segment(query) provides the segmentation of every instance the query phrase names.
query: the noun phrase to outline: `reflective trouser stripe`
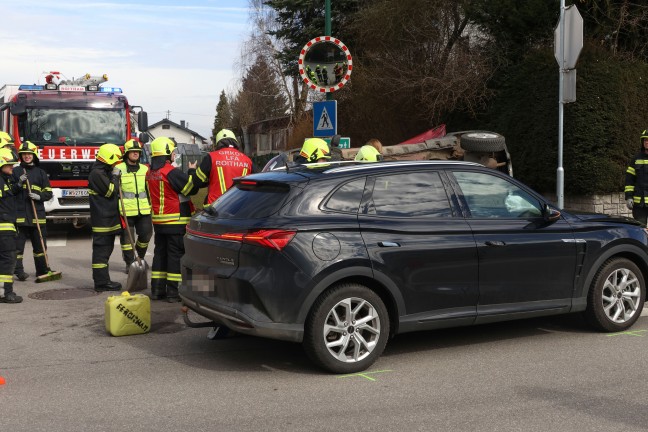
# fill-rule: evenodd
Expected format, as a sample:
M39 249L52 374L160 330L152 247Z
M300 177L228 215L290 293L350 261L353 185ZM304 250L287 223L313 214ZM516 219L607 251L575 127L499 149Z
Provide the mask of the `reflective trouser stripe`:
M8 275L0 274L0 283L13 283L13 275Z
M92 267L94 269L106 268L109 265L105 264L94 264L93 262Z
M166 279L167 277L167 272L156 271L152 271L151 274L151 278L154 279Z
M144 242L137 241L136 243L136 247L144 249L148 248L149 243L148 242L144 243Z
M122 244L121 247L122 251L131 250L133 249L131 244L129 243L125 244Z
M114 225L116 226L108 227L93 227L92 230L93 232L100 233L107 233L119 230L121 229L121 225Z
M171 273L167 273L167 279L170 281L180 282L181 280L181 274Z

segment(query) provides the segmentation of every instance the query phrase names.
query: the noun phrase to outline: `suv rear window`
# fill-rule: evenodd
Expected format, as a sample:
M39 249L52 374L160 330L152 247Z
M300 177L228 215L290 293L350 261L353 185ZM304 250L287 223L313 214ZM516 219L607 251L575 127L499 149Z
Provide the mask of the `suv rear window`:
M234 219L247 219L264 218L269 216L281 209L290 194L290 185L286 184L257 184L252 186L243 184L235 184L230 190L215 201L212 207L217 211L219 217Z

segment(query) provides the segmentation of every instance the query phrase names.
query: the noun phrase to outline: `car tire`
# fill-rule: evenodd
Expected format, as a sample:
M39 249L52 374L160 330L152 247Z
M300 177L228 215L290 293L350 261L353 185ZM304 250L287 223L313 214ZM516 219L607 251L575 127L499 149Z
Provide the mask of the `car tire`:
M604 262L593 279L588 296L585 314L588 321L597 329L608 332L616 332L626 330L634 324L641 314L646 296L646 288L642 271L631 261L624 258L613 258Z
M306 323L303 345L308 356L317 365L331 372L343 374L359 372L371 366L382 353L386 345L390 330L389 316L382 300L377 294L363 285L355 284L341 284L323 293L315 302ZM361 328L356 326L357 321L363 321Z
M505 149L505 138L498 133L485 131L476 131L470 132L461 135L460 140L460 145L465 151L480 152L497 152Z

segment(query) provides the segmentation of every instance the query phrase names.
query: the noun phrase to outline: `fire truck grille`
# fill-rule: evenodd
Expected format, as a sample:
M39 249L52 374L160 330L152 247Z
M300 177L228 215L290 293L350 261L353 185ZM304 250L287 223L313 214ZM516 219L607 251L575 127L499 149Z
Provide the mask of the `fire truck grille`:
M59 205L64 206L74 206L89 205L89 198L87 197L66 197L64 198L58 198L59 204Z

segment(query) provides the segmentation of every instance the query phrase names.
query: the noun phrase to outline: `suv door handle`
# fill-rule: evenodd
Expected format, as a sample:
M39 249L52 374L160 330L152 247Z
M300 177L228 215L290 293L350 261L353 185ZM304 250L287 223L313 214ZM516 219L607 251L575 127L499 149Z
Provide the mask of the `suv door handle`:
M389 242L382 241L378 242L378 244L380 247L400 247L400 244L395 242Z
M488 246L505 246L506 244L505 242L501 241L487 241L484 243Z

